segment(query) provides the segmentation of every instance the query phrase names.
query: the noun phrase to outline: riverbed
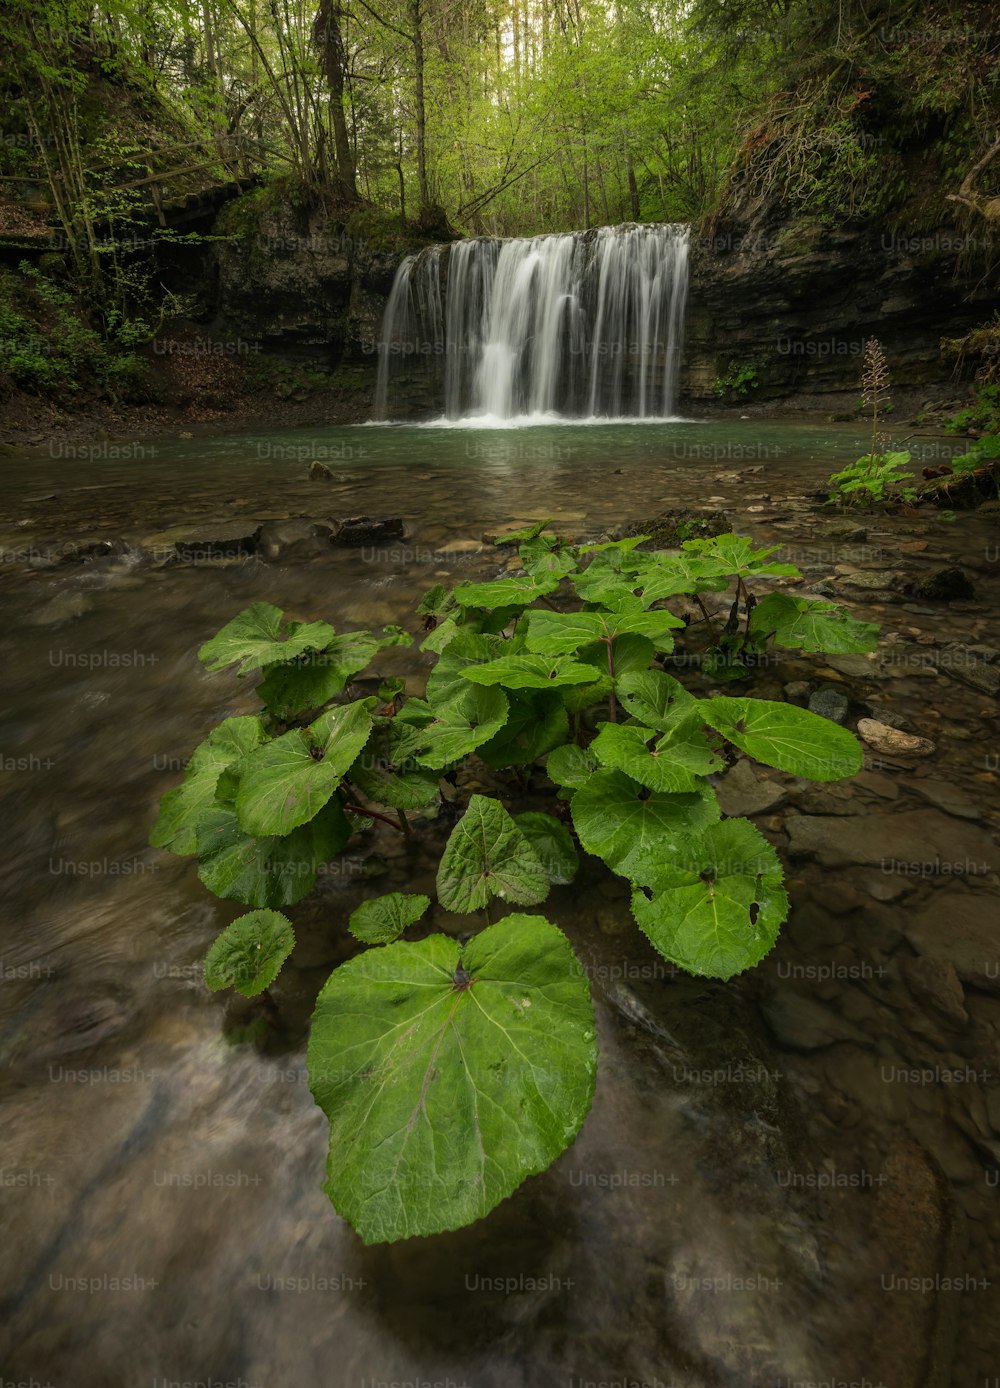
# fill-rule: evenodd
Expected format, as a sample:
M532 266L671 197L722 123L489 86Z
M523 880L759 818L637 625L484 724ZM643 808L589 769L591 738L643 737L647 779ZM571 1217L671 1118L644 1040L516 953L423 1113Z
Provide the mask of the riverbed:
M371 427L72 444L4 460L0 579L5 687L0 770L7 841L0 948L0 1200L4 1213L0 1353L5 1379L112 1387L176 1382L566 1388L599 1382L697 1388L868 1380L893 1388L981 1385L1000 1373L996 1260L1000 1158L1000 738L988 674L997 661L1000 553L996 512L840 517L815 499L827 475L867 449L854 425L677 422L497 430ZM321 1192L327 1128L307 1089L304 1039L312 1004L330 969L352 953L345 918L371 890L431 890L443 819L407 848L378 826L291 912L300 942L275 991L280 1021L204 988L200 964L215 934L244 908L209 896L192 863L146 846L160 795L178 782L189 753L221 717L255 710L252 683L202 669L196 649L239 610L257 600L346 629L396 622L416 633L415 604L430 585L495 574L508 560L482 537L537 518L570 536L589 538L671 509L725 513L736 531L775 545L804 573L795 591L829 592L884 633L875 657L793 657L768 663L750 692L804 699L825 688L847 699L849 727L869 715L933 742L923 758L873 752L852 782L819 787L762 769L720 787L727 813L751 814L784 857L793 912L776 949L757 971L724 985L676 974L632 925L624 885L593 863L545 904L590 972L602 1055L595 1105L575 1146L483 1221L456 1234L366 1249ZM357 516L401 518L401 536L349 547L328 544L323 524ZM415 648L386 651L377 667L419 691L430 664ZM952 601L919 596L933 573L958 566L972 587ZM911 439L918 466L962 450L953 439ZM509 795L482 767L481 788Z

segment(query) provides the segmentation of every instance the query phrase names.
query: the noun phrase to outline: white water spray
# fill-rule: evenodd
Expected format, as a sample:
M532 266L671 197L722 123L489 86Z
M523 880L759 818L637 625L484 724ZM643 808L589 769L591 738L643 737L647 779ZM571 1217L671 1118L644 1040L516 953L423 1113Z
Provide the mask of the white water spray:
M675 405L688 281L688 229L685 225L624 225L590 232L504 240L476 239L428 248L405 259L399 267L383 318L375 414L383 420L415 398L441 401L445 421L487 418L502 424L554 417L662 418L671 416Z

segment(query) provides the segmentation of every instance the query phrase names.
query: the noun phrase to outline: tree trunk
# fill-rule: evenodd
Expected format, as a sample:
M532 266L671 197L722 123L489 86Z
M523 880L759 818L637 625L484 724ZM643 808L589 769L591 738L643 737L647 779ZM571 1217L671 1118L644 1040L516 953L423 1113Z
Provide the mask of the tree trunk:
M347 202L357 201L356 171L344 106L345 75L347 63L341 28L342 9L339 0L320 0L314 23L313 35L323 67L329 92L329 107L333 131L337 173L337 190Z
M411 32L414 51L416 139L419 201L421 211L427 208L429 201L426 160L426 120L424 90L424 51L421 6L421 0L409 0Z

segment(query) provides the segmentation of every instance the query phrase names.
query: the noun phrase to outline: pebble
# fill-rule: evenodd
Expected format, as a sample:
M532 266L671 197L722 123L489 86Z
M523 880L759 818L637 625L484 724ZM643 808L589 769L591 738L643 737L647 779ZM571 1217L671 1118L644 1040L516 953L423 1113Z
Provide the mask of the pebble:
M870 718L864 718L858 721L858 733L862 739L876 750L888 754L897 754L923 756L932 754L935 750L935 744L928 739L912 735Z
M850 702L847 696L840 691L829 687L823 687L812 694L808 701L808 710L838 724L843 724L846 720L849 712Z

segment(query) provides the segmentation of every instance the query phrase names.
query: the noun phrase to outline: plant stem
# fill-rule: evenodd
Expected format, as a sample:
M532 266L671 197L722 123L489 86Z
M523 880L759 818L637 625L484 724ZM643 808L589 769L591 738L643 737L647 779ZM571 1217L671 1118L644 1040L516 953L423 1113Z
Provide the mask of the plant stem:
M409 833L409 827L404 828L402 812L400 812L400 820L396 820L380 812L351 802L345 802L343 806L345 812L351 812L386 823L398 831L404 833Z
M402 808L397 808L397 813L402 830L404 834L408 838L412 836L412 830L406 815Z
M695 593L693 597L699 608L713 638L717 637L714 624L699 594Z
M615 676L613 649L613 637L604 638L608 654L608 669L609 675L613 681ZM612 724L617 722L617 701L614 686L609 694L609 720Z

